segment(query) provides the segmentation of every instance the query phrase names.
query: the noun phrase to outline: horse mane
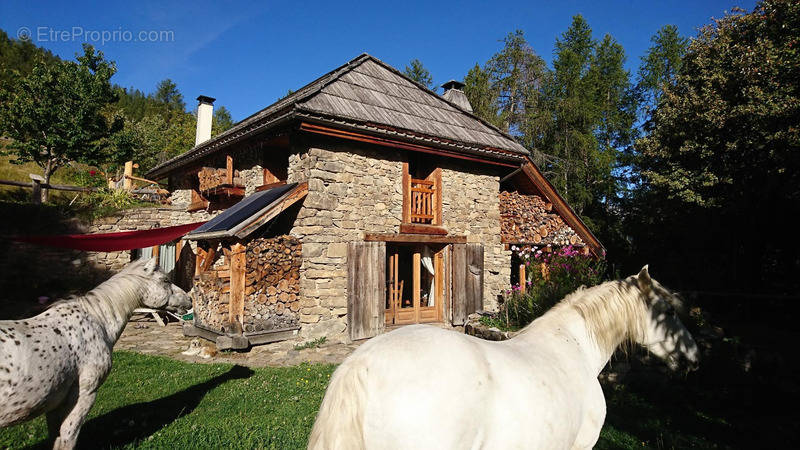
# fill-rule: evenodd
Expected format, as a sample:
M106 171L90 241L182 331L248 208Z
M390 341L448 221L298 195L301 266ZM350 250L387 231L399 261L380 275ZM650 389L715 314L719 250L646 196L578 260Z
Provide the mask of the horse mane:
M620 344L625 351L633 342L644 339L648 309L636 276L620 280L608 281L596 286L589 288L582 287L568 295L552 308L546 315L553 314L558 314L563 311L574 310L586 321L590 336L602 348L614 348Z
M48 309L67 302L76 302L82 306L86 312L97 319L102 323L107 321L109 317L114 317L120 320L127 321L131 312L139 306L141 297L140 292L141 285L146 279L142 270L146 260L138 260L127 265L124 269L85 294L72 296L66 299L54 302Z

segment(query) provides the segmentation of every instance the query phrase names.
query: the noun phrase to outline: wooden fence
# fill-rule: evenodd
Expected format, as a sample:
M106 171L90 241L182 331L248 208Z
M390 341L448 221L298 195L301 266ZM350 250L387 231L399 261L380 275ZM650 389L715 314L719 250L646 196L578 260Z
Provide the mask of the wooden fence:
M42 189L48 189L79 192L92 192L98 190L98 188L67 185L62 185L46 183L44 182L44 178L38 175L30 174L31 181L30 183L8 180L0 180L0 185L6 185L15 186L32 189L31 201L36 204L41 203L41 197Z
M40 204L42 189L48 189L79 192L94 192L100 190L100 188L45 183L42 176L34 174L29 174L31 182L23 182L11 180L0 180L0 185L4 185L15 186L32 189L31 200L33 204ZM154 185L157 189L162 185L158 182L134 176L133 169L139 166L128 160L125 164L122 179L121 188L129 191L135 189L134 181L142 182L146 185ZM113 179L109 178L108 185L109 189L117 189L118 185Z

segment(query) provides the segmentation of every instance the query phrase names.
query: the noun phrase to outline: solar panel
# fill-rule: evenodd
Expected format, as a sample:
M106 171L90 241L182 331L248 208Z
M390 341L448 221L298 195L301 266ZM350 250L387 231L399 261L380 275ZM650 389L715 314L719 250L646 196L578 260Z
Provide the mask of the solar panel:
M292 183L255 193L246 197L211 220L186 235L186 238L190 238L194 235L216 232L224 232L232 229L280 198L285 194L297 186L297 183Z

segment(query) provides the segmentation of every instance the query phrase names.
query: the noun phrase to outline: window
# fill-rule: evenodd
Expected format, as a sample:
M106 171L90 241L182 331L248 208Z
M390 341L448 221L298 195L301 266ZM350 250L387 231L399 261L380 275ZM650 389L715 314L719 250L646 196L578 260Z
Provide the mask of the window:
M173 242L156 246L132 250L132 259L148 258L153 257L158 259L158 267L172 279L175 274L175 268L178 256L179 256L178 241Z

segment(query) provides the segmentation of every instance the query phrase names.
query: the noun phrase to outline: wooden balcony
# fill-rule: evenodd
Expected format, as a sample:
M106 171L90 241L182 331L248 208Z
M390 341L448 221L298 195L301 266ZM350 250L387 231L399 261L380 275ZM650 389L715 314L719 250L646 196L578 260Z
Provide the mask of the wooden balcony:
M434 209L434 195L436 191L435 182L431 180L412 179L410 181L410 221L414 224L432 224L435 218Z
M425 179L411 178L408 172L406 163L403 178L403 214L400 233L433 234L448 234L442 227L442 218L441 169L436 169Z

